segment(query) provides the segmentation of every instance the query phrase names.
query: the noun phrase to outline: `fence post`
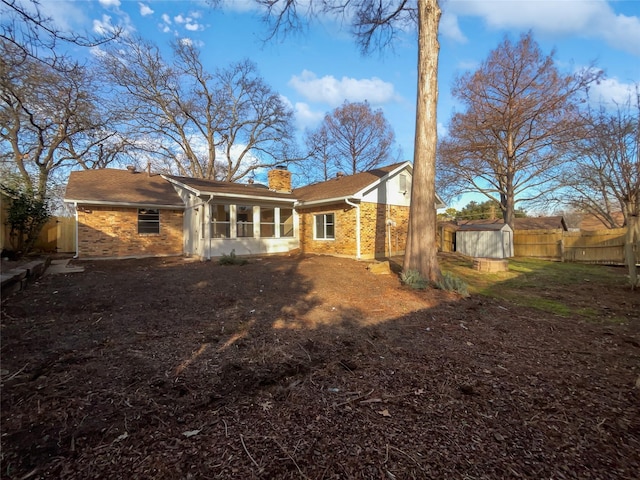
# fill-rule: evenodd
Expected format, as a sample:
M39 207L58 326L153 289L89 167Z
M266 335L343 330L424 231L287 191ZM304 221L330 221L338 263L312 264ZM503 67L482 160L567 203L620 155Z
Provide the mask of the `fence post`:
M561 263L564 263L565 261L564 248L564 240L565 239L561 238L558 243L559 243L560 255L560 259Z

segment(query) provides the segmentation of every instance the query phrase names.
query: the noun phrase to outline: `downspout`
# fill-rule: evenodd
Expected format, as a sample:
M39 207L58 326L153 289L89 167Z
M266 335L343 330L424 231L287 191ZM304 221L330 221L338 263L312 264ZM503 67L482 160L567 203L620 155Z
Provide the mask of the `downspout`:
M77 202L74 202L75 216L75 236L76 252L74 256L73 255L73 259L78 259L79 257L79 235L78 218L79 220L78 213L78 206Z
M359 204L353 203L347 198L345 198L345 203L351 206L356 208L356 259L361 259L361 234L360 229L361 231L360 222L360 208Z
M208 199L204 205L208 209L203 214L203 216L206 212L205 218L206 218L206 233L207 245L206 260L209 261L211 260L211 205L210 205L213 198L213 194L211 194Z

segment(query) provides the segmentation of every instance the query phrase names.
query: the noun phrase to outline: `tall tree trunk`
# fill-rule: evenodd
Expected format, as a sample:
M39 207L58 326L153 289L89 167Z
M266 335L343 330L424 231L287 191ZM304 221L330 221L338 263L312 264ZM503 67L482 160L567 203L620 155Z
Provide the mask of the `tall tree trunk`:
M404 261L404 271L414 270L419 272L422 277L434 282L440 279L440 273L437 258L435 192L435 175L437 132L437 123L436 112L438 92L437 78L438 66L439 44L437 37L441 12L437 0L418 0L418 87L416 111L416 122L412 189L408 233Z
M627 208L627 230L625 238L625 262L628 266L629 280L632 290L636 288L639 284L636 263L636 251L640 249L640 219L637 204L628 203L626 206Z

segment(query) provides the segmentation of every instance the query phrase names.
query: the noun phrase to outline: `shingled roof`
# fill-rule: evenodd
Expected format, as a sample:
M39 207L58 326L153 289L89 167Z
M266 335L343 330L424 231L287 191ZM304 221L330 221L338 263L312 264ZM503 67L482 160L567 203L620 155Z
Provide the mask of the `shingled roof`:
M203 194L214 194L228 196L244 196L259 197L277 200L277 199L294 201L295 197L290 193L276 192L268 189L265 185L257 184L246 184L217 181L169 175L164 175L168 180L188 188L198 195Z
M546 217L532 217L514 218L514 230L540 230L559 229L568 230L565 222L563 216L550 216ZM478 219L476 220L462 220L458 221L458 226L467 225L500 225L504 224L504 219Z
M339 199L353 196L362 190L383 178L391 172L407 163L408 162L402 162L391 165L347 176L339 176L327 181L321 182L303 187L294 189L293 196L303 204L320 200Z
M130 170L108 169L98 169L95 170L74 171L70 173L64 199L67 202L75 202L89 204L131 205L165 206L174 208L184 208L184 203L172 185L159 175L150 175L146 172L134 172Z

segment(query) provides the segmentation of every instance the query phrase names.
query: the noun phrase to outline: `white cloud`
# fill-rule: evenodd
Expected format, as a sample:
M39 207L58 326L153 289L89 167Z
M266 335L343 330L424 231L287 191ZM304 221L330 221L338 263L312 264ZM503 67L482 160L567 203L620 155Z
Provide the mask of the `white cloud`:
M325 113L320 111L316 111L312 110L310 106L306 103L302 102L296 102L293 108L296 121L298 126L302 131L306 128L312 128L316 126L321 122L324 117Z
M99 0L99 2L102 6L106 8L111 7L120 7L121 3L121 1L119 0Z
M165 13L161 15L162 20L167 24L172 24L170 16L167 14Z
M195 31L202 30L203 28L200 24L196 23L185 23L185 29L189 31Z
M615 78L606 78L595 84L590 87L589 96L591 102L597 105L601 104L607 107L613 107L624 104L635 95L635 85L630 83L623 83Z
M167 25L164 25L160 24L159 26L162 32L165 33L169 33L171 32L171 28Z
M444 36L460 43L466 43L467 39L460 29L458 22L458 19L456 15L445 10L442 15L439 26L439 30L440 34Z
M185 22L186 21L184 17L180 14L176 16L175 15L174 20L175 22L181 24Z
M451 1L444 4L443 8L450 14L460 16L477 16L482 18L489 27L496 29L532 29L543 34L556 35L576 35L593 38L601 38L611 46L640 56L640 16L628 16L616 14L607 0L581 0L561 1L555 0L519 1L483 0L481 1Z
M77 2L65 1L57 2L41 2L39 6L40 12L46 17L52 19L56 27L64 31L71 31L78 28L79 25L85 25L88 19L83 11L77 7ZM30 3L24 5L28 13L32 11L32 5Z
M304 70L299 76L294 75L288 83L309 101L325 103L334 107L342 104L345 100L354 102L367 100L371 105L378 105L398 100L398 96L395 91L393 84L374 77L367 79L358 79L347 77L337 79L329 74L319 79L312 71Z
M139 1L140 15L143 16L147 16L152 14L155 12L149 6L140 2Z
M103 15L101 20L95 19L93 21L93 32L99 35L106 35L115 31L115 29L111 22L111 16L107 15Z

